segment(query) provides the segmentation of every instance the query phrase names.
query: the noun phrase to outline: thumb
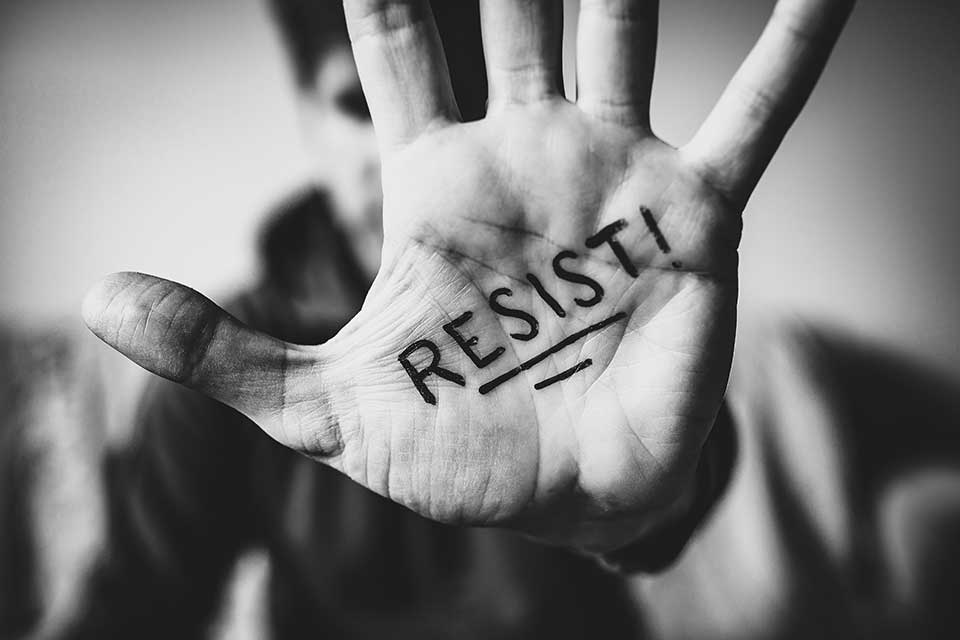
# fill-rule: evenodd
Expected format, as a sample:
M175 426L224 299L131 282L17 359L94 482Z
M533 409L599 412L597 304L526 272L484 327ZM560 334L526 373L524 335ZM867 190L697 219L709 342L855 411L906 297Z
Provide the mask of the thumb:
M111 274L90 290L84 300L82 310L84 321L99 338L134 362L153 373L201 392L241 411L263 427L283 408L284 384L288 345L248 327L196 291L176 283L140 273L127 272Z

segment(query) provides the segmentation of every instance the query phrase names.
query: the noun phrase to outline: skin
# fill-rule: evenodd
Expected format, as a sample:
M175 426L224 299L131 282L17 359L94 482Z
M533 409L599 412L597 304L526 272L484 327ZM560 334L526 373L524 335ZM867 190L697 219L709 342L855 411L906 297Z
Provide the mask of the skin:
M138 273L114 274L90 291L83 316L95 334L147 369L216 397L246 414L274 438L429 518L452 523L515 528L546 541L596 553L619 548L683 513L689 500L696 465L723 399L732 353L736 314L738 246L743 205L812 88L853 4L844 0L781 0L761 38L693 140L675 149L652 135L648 111L656 45L656 3L645 0L583 0L578 33L578 99L563 99L559 66L562 4L548 0L483 0L481 11L490 93L487 118L461 124L428 3L415 1L349 0L344 4L356 63L370 108L382 162L384 239L380 270L361 312L329 343L313 347L287 344L248 329L199 294L181 285ZM397 359L402 349L422 338L436 343L443 367L464 376L465 387L433 374L424 380L437 404L426 403ZM485 395L479 385L574 333L622 311L624 318L564 349ZM604 299L589 308L574 303L591 289L556 278L550 263L562 248L578 252L570 267L603 285ZM526 325L491 311L486 298L504 285L514 290L508 305L534 314L540 323L539 336L526 342L511 337ZM585 239L620 218L628 224L617 236L638 272L633 278L606 244L588 250ZM459 329L482 357L502 346L505 353L481 371L442 327L467 310L474 316ZM560 319L525 282L526 273L536 273L566 312ZM563 381L538 391L533 384L590 357L592 365ZM639 213L646 206L672 250L665 254ZM414 366L426 367L429 353L421 352Z

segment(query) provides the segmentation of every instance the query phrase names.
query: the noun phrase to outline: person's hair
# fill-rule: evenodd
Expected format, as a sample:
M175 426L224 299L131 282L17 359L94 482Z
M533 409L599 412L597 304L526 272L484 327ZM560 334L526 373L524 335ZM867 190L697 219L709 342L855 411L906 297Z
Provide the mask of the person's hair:
M318 65L331 46L347 42L347 34L342 0L267 0L270 12L280 32L282 40L293 66L294 77L298 86L302 88L309 88L314 84Z
M268 0L269 7L293 66L295 80L300 88L309 89L314 84L318 67L324 56L330 48L348 40L342 0ZM482 117L485 107L487 87L480 36L478 0L433 0L431 3L451 71L454 91L464 120L472 120Z

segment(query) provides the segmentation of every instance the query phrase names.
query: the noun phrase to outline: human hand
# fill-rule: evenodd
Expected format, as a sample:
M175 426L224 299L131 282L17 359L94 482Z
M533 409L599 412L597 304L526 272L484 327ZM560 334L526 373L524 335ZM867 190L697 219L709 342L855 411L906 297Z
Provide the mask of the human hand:
M620 547L670 516L683 501L724 394L734 340L740 214L752 188L814 85L853 2L849 0L780 0L767 29L696 136L685 147L673 148L650 133L648 109L656 45L656 2L648 0L582 0L579 34L577 103L562 98L560 62L562 3L551 0L484 0L481 5L490 99L485 119L461 124L427 1L347 0L346 11L354 52L381 147L384 197L383 264L360 313L333 339L320 346L291 345L253 331L187 287L141 274L114 274L93 290L84 303L84 317L95 334L147 369L215 397L243 412L280 443L330 465L363 485L430 518L453 523L512 527L553 542L596 552Z

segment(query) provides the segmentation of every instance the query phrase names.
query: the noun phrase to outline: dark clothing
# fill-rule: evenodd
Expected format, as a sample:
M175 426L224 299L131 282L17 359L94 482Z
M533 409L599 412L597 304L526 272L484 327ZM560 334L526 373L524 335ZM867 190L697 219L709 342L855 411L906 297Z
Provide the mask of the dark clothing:
M112 457L107 468L110 510L108 551L91 580L84 622L72 631L75 638L201 638L234 562L243 548L263 546L271 558L270 607L274 639L309 638L633 638L638 633L626 583L588 559L498 530L450 527L430 521L363 488L337 472L278 445L235 410L159 378L152 382L143 400L133 443ZM283 209L262 236L266 275L259 287L228 305L233 313L253 327L294 343L319 343L331 338L359 308L367 286L321 196L311 192Z
M662 572L625 581L588 560L502 531L446 527L426 520L370 492L328 468L285 450L232 410L170 383L156 380L145 397L133 445L113 457L110 467L110 548L90 586L86 619L73 638L187 638L200 636L231 566L241 549L260 544L272 559L270 599L275 638L321 637L340 638L731 638L958 637L960 611L955 601L960 589L960 397L955 386L893 355L803 326L770 332L741 330L727 400L738 443L730 481L677 561ZM264 238L268 274L261 285L232 305L235 313L259 329L294 342L320 342L330 337L358 309L366 285L318 195L309 195L280 214ZM643 631L636 626L635 611L642 611Z
M727 395L737 434L737 461L727 491L677 562L661 575L640 577L633 582L648 635L660 639L719 638L755 639L808 638L958 638L960 629L960 397L956 383L891 351L804 323L780 323L770 328L743 326Z

